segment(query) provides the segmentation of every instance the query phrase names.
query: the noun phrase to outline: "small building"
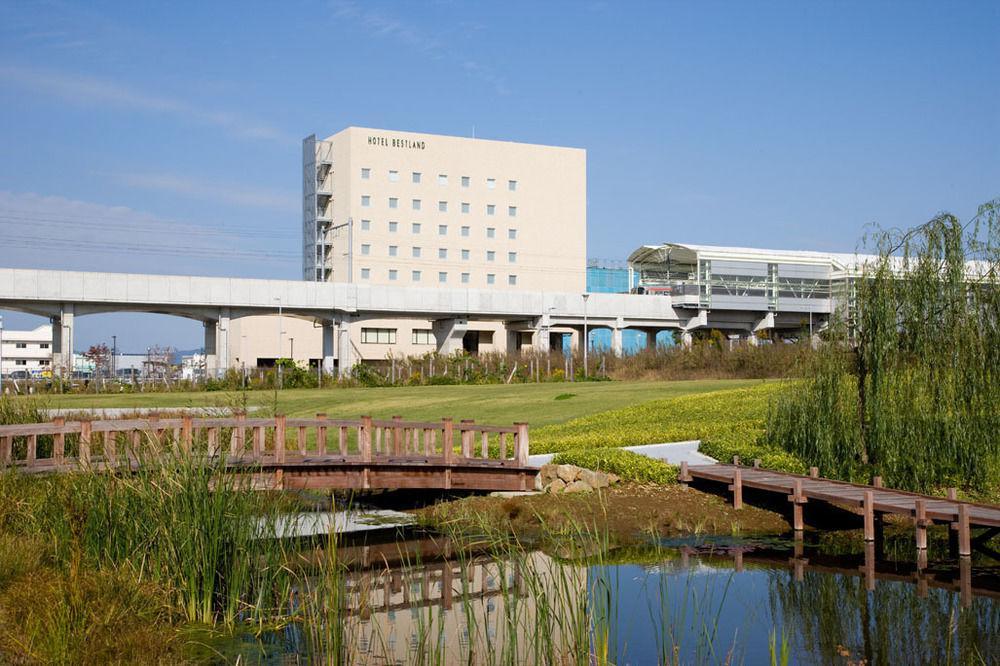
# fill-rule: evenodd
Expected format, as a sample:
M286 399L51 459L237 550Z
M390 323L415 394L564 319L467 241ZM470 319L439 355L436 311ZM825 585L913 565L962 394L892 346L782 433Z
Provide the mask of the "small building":
M5 377L26 378L51 376L52 366L52 327L48 323L31 330L13 330L0 327L0 373Z

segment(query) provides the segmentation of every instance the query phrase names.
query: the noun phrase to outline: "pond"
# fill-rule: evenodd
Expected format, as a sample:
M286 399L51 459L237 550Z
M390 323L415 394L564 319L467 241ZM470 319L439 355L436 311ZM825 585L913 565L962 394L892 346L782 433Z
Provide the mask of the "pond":
M216 647L226 659L252 663L336 663L332 654L351 664L420 663L448 664L597 663L626 664L768 664L772 663L811 664L894 664L999 663L1000 655L1000 562L981 555L963 563L949 556L947 542L934 541L925 561L906 556L913 546L903 536L867 547L852 534L803 542L791 539L689 538L608 551L593 543L588 553L569 548L546 553L488 541L460 543L440 535L385 529L347 538L334 554L317 547L316 561L336 561L336 576L329 566L295 590L303 619L260 637L246 635Z

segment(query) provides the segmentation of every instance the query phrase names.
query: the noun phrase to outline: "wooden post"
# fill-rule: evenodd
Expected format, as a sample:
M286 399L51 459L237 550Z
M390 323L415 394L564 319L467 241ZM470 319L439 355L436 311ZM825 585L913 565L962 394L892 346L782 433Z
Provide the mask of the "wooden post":
M107 430L103 434L104 440L104 458L107 464L116 464L117 459L116 437L117 433L115 431Z
M947 499L953 501L957 501L957 488L953 487L949 487L947 490Z
M327 451L326 441L327 427L321 423L321 424L317 426L317 455L326 455ZM320 421L325 421L328 416L324 413L316 413L316 419ZM360 444L360 438L359 440L359 446Z
M53 457L56 464L59 465L63 464L65 449L65 434L60 431L53 434ZM52 421L53 425L61 430L65 424L65 417L55 417Z
M741 509L743 504L742 497L742 483L741 470L738 466L734 471L733 482L728 488L733 492L733 508L737 510Z
M873 490L864 491L862 508L863 512L864 530L864 542L873 542L875 538L874 494Z
M231 446L231 453L235 455L237 454L241 456L245 453L245 428L243 423L246 419L246 412L240 412L236 414L237 424L233 434L234 435Z
M516 442L516 460L518 465L524 467L528 466L529 448L529 443L528 424L523 422L513 424L517 427Z
M872 486L876 488L883 488L883 481L881 476L875 475L872 481Z
M27 439L27 444L26 459L29 467L33 466L37 457L37 434L30 434Z
M915 518L916 548L920 551L926 551L927 547L927 527L929 523L926 516L926 501L918 498L915 502Z
M343 425L338 428L338 442L340 454L346 457L348 453L348 427Z
M392 416L393 426L393 454L398 456L403 454L403 430L401 424L402 416Z
M875 563L876 563L875 545L866 539L865 548L865 557L864 572L866 583L866 589L869 591L874 591L876 587Z
M802 509L802 505L806 503L807 499L802 492L802 483L801 479L795 479L793 483L793 494L788 496L788 500L793 503L793 528L795 532L802 532L804 528Z
M488 433L484 430L481 435L481 457L485 459L489 457L489 444Z
M254 461L259 462L262 457L265 445L265 435L263 426L254 426L252 436L252 453Z
M472 455L472 438L474 434L471 430L468 430L460 426L461 440L461 446L462 456L469 459ZM474 424L474 420L462 420L461 423L462 426Z
M734 455L732 460L733 460L732 464L736 466L740 466L740 459L738 455Z
M156 412L151 412L148 417L149 429L151 432L153 441L158 449L160 442L160 431L158 423L159 419L159 414Z
M761 462L762 461L758 458L754 458L756 459L753 459L753 468L760 468Z
M970 557L972 553L971 544L971 537L968 510L968 505L964 503L958 504L958 519L957 523L958 537L958 553L960 557Z
M219 429L216 427L210 427L207 431L207 453L210 458L219 455Z
M692 477L690 475L688 467L688 460L682 460L680 466L680 471L678 477L678 481L683 484L686 485L692 481Z
M813 466L809 468L809 476L812 478L819 478L819 471L818 467L814 466Z
M960 590L960 603L961 607L966 608L970 607L973 601L972 582L972 562L971 557L961 557L959 562L960 582L959 586Z
M285 462L286 430L286 415L275 415L275 422L274 447L275 462L280 463Z
M0 464L7 465L11 463L13 448L13 436L4 436L0 441Z
M90 421L81 421L81 431L79 443L79 460L81 467L89 467L90 463L90 449L91 443L92 425Z
M371 462L372 458L372 416L362 416L358 439L361 457L363 462Z
M181 439L184 452L189 454L191 452L193 443L193 421L191 415L184 415L182 419L182 432Z
M451 418L443 418L443 444L442 442L444 461L446 465L451 465L453 458L453 422Z
M501 432L499 436L500 460L507 460L507 433Z
M296 432L296 441L298 453L304 457L307 452L307 438L308 440L307 429L305 426L298 426Z

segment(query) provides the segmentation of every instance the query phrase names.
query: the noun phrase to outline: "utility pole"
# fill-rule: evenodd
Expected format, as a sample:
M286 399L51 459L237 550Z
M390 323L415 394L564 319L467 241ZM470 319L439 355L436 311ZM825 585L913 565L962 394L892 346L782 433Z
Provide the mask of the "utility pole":
M589 336L587 312L587 305L590 294L585 292L582 296L583 300L584 326L583 347L584 375L585 379L589 377L588 358Z
M283 328L282 311L282 305L280 297L275 298L278 304L278 353L275 360L278 384L278 388L281 389L283 384L282 379L283 378L281 365L280 363L282 347Z
M116 342L117 336L112 334L113 342L112 352L111 369L111 374L113 379L117 379L116 369L117 371L117 346Z
M0 396L4 395L3 394L3 318L0 314Z

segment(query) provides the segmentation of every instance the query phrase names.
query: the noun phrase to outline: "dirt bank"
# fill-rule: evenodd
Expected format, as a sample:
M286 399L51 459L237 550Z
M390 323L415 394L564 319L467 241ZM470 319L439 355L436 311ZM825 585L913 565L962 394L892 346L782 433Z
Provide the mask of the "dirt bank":
M720 497L677 485L654 485L624 484L600 492L563 495L537 495L508 498L490 497L473 497L439 504L416 511L421 522L439 529L456 529L462 532L509 532L524 541L541 542L569 537L584 531L606 535L618 544L632 543L654 536L668 537L694 534L751 535L784 533L791 528L784 517L778 513L750 506L736 511Z

